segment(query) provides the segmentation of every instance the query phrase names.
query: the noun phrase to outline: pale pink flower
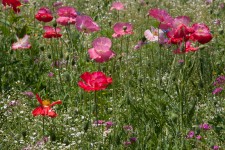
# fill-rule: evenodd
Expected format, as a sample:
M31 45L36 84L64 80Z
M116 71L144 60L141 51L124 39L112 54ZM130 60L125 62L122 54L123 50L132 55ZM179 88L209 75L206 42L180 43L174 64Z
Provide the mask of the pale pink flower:
M94 22L91 17L84 15L79 15L81 16L77 16L76 21L76 27L78 31L86 33L91 33L97 31L101 30L100 29L100 28L97 23Z
M112 50L110 50L112 43L110 39L105 37L100 37L96 39L92 42L93 48L89 49L88 52L91 59L96 61L97 62L101 63L107 61L116 55L115 54Z
M144 35L147 40L152 42L159 41L160 38L161 40L163 36L164 38L164 33L161 29L157 29L153 27L151 27L151 30L146 30L144 33Z
M57 18L56 22L61 25L65 26L71 24L75 24L76 20L75 18L65 17L61 17Z
M113 2L111 7L110 10L114 10L112 9L119 10L124 10L124 6L123 3L119 2Z
M21 39L17 39L19 40L17 42L12 44L12 48L13 50L22 49L27 49L31 48L31 44L29 42L29 37L30 36L26 35Z
M61 7L63 4L63 2L59 1L57 1L53 3L53 6L56 7Z
M112 37L117 38L127 34L133 34L133 28L131 23L117 22L119 23L117 23L113 26L114 34L113 33Z

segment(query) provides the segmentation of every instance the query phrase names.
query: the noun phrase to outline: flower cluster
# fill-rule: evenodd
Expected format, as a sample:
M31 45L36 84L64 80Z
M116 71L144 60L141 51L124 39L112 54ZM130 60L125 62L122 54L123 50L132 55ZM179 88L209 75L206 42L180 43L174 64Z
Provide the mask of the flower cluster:
M191 19L187 16L179 16L174 18L170 16L170 15L167 11L159 9L155 8L157 9L150 9L149 12L149 16L151 16L156 19L160 22L159 28L157 33L155 37L154 34L154 30L153 33L148 30L145 32L145 36L148 40L153 41L159 40L160 38L156 37L158 36L160 37L161 35L161 41L165 42L165 39L162 30L164 31L168 40L166 43L170 44L174 44L177 45L177 49L173 51L175 52L174 53L180 54L181 53L186 53L196 51L200 48L196 47L193 47L192 44L196 42L203 44L208 43L213 38L208 27L205 24L201 23L195 23L191 25L190 26Z
M216 87L213 91L212 94L215 95L216 95L222 92L225 84L225 76L224 75L220 75L222 76L217 77L214 83L212 84Z

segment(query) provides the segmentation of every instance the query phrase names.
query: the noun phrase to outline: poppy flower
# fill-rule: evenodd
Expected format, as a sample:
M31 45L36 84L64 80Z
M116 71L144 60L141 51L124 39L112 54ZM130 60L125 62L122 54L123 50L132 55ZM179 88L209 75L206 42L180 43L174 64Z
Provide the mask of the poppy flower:
M204 24L202 23L196 23L192 25L192 27L194 31L194 33L193 33L191 38L194 40L197 40L199 43L204 44L209 42L213 38L211 33L210 32L209 28Z
M119 10L124 10L124 6L123 3L119 2L113 2L111 7L110 10L114 10L112 9Z
M18 39L18 41L12 44L12 48L13 50L22 49L27 49L31 48L31 44L29 42L29 37L30 36L26 35L21 39Z
M97 31L101 30L100 29L100 28L97 23L94 22L91 17L84 15L79 15L81 16L77 16L76 21L76 29L81 32L87 33L91 33Z
M44 116L48 116L52 118L56 117L57 116L56 112L52 109L53 106L57 104L62 104L62 102L63 101L59 100L56 101L52 103L51 104L49 100L42 100L38 94L36 94L36 97L37 99L40 104L40 106L39 106L32 111L33 116L37 116L40 115Z
M40 21L44 22L48 22L52 21L53 17L51 12L49 8L45 7L42 7L42 9L41 7L35 15L35 18Z
M119 23L117 23L113 26L114 34L113 33L112 37L117 38L127 34L133 34L133 28L131 23L117 22Z
M58 28L56 28L49 26L45 26L43 27L45 31L45 32L43 36L45 38L58 38L62 36L62 34L60 34L61 29L57 27Z
M88 52L91 59L96 61L97 62L101 63L107 61L116 55L115 54L112 50L110 50L112 43L110 39L105 37L100 37L96 39L92 42L93 48L89 49Z
M59 17L56 21L58 21L56 22L64 26L67 25L71 24L75 24L77 15L77 13L75 9L76 8L65 6L64 7L60 7L57 11L57 13Z
M158 41L161 39L164 41L163 36L164 38L164 32L160 29L156 29L153 27L151 27L151 30L146 30L144 33L145 38L149 41L153 42Z
M19 0L2 0L2 3L5 7L7 5L13 8L13 9L15 13L19 13L21 11L19 10L21 9L17 8L21 6L21 4Z
M154 9L150 9L149 12L149 16L150 16L156 19L160 22L160 24L159 28L161 29L165 29L165 30L171 27L173 22L173 19L167 11L161 9L155 8Z
M92 72L94 73L88 72L83 73L81 76L80 76L83 81L79 81L78 84L81 88L88 92L93 91L103 90L107 88L108 85L112 83L112 79L111 77L107 77L103 72L98 71L96 72Z

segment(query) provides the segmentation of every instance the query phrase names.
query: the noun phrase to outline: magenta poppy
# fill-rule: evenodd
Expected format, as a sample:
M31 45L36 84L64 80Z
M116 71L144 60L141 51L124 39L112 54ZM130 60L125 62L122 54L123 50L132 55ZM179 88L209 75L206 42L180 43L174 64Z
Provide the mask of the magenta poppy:
M39 115L52 117L53 118L57 116L57 115L53 109L51 108L55 105L58 104L62 104L62 102L63 101L59 100L56 101L52 103L51 104L49 100L42 100L38 94L36 94L36 97L37 99L40 104L40 106L39 106L32 111L33 116L37 116Z
M174 53L177 54L181 54L190 52L194 52L198 50L200 48L192 46L192 42L188 41L186 42L185 43L185 47L183 43L180 43L178 47L178 49L174 50Z
M90 33L95 32L100 30L100 28L97 23L94 22L91 17L84 15L79 15L81 16L77 16L76 21L76 29L81 32L88 33Z
M71 24L75 24L77 15L76 9L72 7L64 6L65 7L60 7L57 11L57 13L59 17L56 21L58 21L56 22L64 26L67 25Z
M18 41L12 44L12 49L14 50L23 49L27 49L31 48L31 45L29 41L29 37L30 36L26 35L21 39L18 39Z
M104 62L108 61L110 59L115 56L115 53L111 50L110 50L112 43L110 39L105 37L100 37L96 39L92 42L93 48L89 49L88 52L91 59L96 61L97 62L101 63Z
M78 84L81 88L88 92L93 91L103 90L107 88L108 85L112 83L112 79L111 77L107 77L103 72L98 71L96 72L92 72L94 73L87 72L83 73L80 77L81 77L82 81L79 81Z
M124 35L131 34L133 34L133 28L131 23L117 22L119 23L117 23L113 26L114 34L113 33L112 37L116 38L120 37Z
M41 7L35 15L35 18L40 21L44 22L48 22L52 21L53 17L51 12L49 8L45 7L42 7L42 9Z
M46 31L45 32L43 36L45 38L58 38L62 36L62 34L60 34L61 29L57 27L58 28L56 28L49 26L45 26L42 28Z
M204 44L209 42L213 38L211 33L210 32L209 28L204 24L202 23L196 23L192 25L192 27L194 31L191 37L193 40L197 40L199 43Z

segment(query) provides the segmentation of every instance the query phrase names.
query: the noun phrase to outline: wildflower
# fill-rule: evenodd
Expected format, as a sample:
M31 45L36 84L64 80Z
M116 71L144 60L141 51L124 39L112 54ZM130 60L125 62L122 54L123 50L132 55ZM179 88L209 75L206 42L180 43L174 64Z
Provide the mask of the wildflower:
M117 38L127 34L133 34L133 28L131 23L117 22L119 23L117 23L113 26L114 34L113 33L112 37Z
M56 21L58 23L64 26L71 24L75 24L77 15L76 10L76 9L72 7L64 6L65 7L60 7L57 11L57 13L59 17Z
M44 22L48 22L52 21L53 17L51 12L49 8L45 7L42 7L42 9L41 7L35 15L35 18L40 21Z
M8 105L11 106L15 106L19 104L20 103L16 100L11 100L13 101L10 101Z
M31 48L31 44L29 42L29 37L30 36L26 35L21 39L18 39L17 37L17 42L16 42L12 44L12 48L13 50L22 49L27 49Z
M194 131L189 131L187 136L185 137L187 138L190 139L188 138L193 138L195 134Z
M15 13L19 13L21 11L19 10L21 9L17 8L21 6L21 4L19 0L2 0L2 3L5 7L7 5L13 8L13 9Z
M209 28L204 24L200 23L196 23L192 25L192 27L194 31L191 36L192 41L193 40L197 40L199 43L203 44L207 43L213 38L211 33L210 32Z
M128 146L132 144L131 143L130 141L126 141L122 144L124 144L124 146Z
M177 46L180 46L175 50L174 51L175 54L179 54L191 52L197 51L199 48L197 47L193 47L191 42L190 41L186 41L188 42L185 42L185 47L183 43L181 43Z
M26 91L21 94L25 95L30 98L33 98L34 96L33 92L29 91Z
M215 150L219 150L220 147L217 145L215 145L211 147L213 148L211 149Z
M112 9L119 10L124 10L124 6L123 3L119 2L113 2L111 7L110 10L114 10Z
M217 87L219 88L214 89L212 93L213 95L220 94L218 93L222 92L223 88L221 87Z
M26 4L29 3L29 0L24 0L22 1Z
M41 140L37 141L36 146L40 147L41 146L48 142L49 138L47 137L43 137Z
M103 120L96 120L95 122L94 120L93 126L104 125L105 121Z
M111 127L113 126L113 122L111 121L107 121L106 123L105 121L106 130L107 130Z
M205 130L210 130L212 128L209 124L205 123L201 124L200 123L199 128Z
M45 26L42 28L46 31L45 32L43 36L45 38L58 38L62 36L62 34L60 34L61 29L57 27L56 28L49 26Z
M94 22L91 17L83 15L79 15L81 16L77 16L76 21L76 29L81 32L88 33L90 33L95 32L100 30L100 28L97 23Z
M215 86L220 86L225 84L225 76L221 75L222 76L217 77L215 82L212 84Z
M147 43L141 40L141 41L138 42L137 45L134 46L134 50L136 50L140 49L143 45L147 44Z
M97 62L101 63L107 61L116 55L115 54L112 50L110 50L112 43L110 39L105 37L100 37L96 39L92 42L93 48L89 49L88 52L91 59L96 61Z
M32 111L33 116L37 116L39 115L52 117L53 118L57 116L57 115L53 109L51 108L55 105L58 104L62 104L62 101L60 100L56 101L52 103L51 104L49 100L43 100L38 96L40 95L36 94L36 97L38 101L40 104L40 106L39 106Z
M131 143L135 143L137 140L137 138L136 137L133 137L129 138L129 139Z
M163 36L164 38L164 32L160 29L156 29L153 27L151 27L151 30L146 30L144 33L144 35L147 40L152 42L159 41L160 38L161 40Z
M112 83L112 79L111 77L107 77L103 72L97 71L99 72L92 72L94 73L87 72L83 73L80 77L81 77L83 81L79 81L78 84L78 85L86 91L90 92L91 91L96 91L106 89L108 85Z
M48 77L52 78L54 75L54 73L53 72L49 72Z
M201 140L202 136L201 138L201 135L197 135L196 138L196 139Z

